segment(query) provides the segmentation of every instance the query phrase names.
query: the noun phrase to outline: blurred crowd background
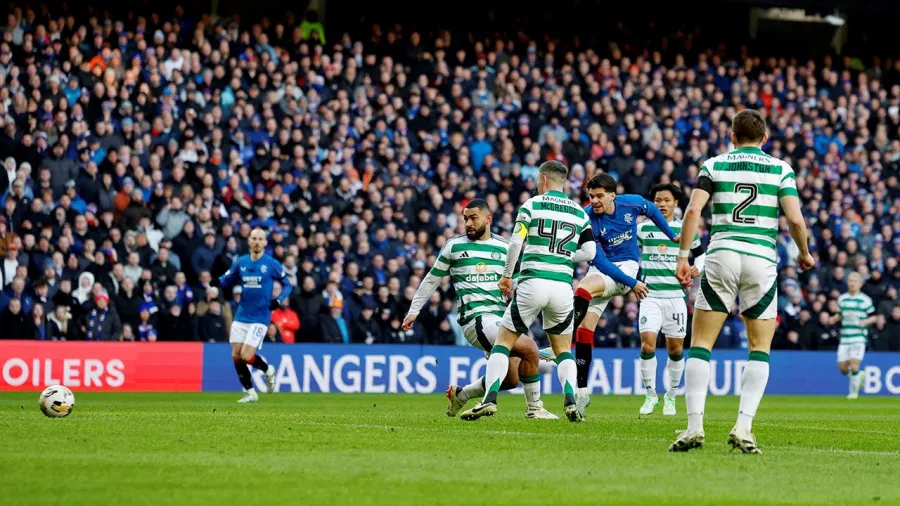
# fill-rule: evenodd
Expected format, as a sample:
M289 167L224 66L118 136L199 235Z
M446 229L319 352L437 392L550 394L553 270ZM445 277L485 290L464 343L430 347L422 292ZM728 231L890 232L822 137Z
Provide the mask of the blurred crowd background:
M424 23L374 18L368 5L358 19L331 8L327 25L316 12L214 17L163 2L109 10L49 4L11 6L0 41L0 191L0 336L6 338L117 340L196 340L225 342L240 290L220 291L213 283L246 248L252 226L269 231L268 253L283 263L297 288L285 309L275 312L267 339L280 342L464 344L456 319L454 290L446 278L410 332L399 328L414 291L446 239L462 232L461 209L470 198L486 198L494 211L494 232L508 236L518 204L534 194L537 165L550 158L570 166L569 196L586 205L582 181L603 170L618 178L621 192L645 195L656 182L675 182L689 193L703 160L729 149L729 118L742 107L762 110L771 128L765 151L794 165L818 267L805 274L794 268L797 252L783 223L778 241L779 303L778 349L835 349L839 328L827 323L850 272L861 272L879 318L870 331L870 350L900 350L900 184L900 55L896 43L849 45L842 55L807 48L781 53L769 46L734 43L741 35L697 23L605 23L599 34L567 29L548 12L526 27L487 9L467 24L442 27L440 18ZM631 297L619 297L610 305L596 333L597 347L637 347L638 303ZM736 310L725 324L719 347L746 348L746 330ZM546 339L536 324L534 338Z

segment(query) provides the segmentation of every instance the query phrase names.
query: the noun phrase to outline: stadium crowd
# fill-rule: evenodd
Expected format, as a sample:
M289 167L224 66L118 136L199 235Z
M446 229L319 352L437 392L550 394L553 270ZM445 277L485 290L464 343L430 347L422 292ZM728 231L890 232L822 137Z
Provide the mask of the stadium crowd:
M645 195L655 182L675 182L690 190L703 160L729 149L729 118L746 106L763 110L771 128L766 151L793 164L819 266L806 274L794 268L797 251L783 225L778 241L780 279L778 348L834 349L839 330L827 322L850 271L860 272L880 316L871 331L871 349L900 351L900 184L900 60L827 59L809 62L749 57L731 59L717 50L692 47L688 38L658 33L656 48L634 54L615 45L589 48L572 41L470 39L374 25L366 40L328 40L315 19L246 23L188 19L180 9L172 14L136 13L121 20L18 9L7 18L0 47L0 162L0 257L0 334L3 338L225 341L240 288L224 293L213 283L247 247L246 239L254 226L270 232L268 252L281 261L297 287L287 307L275 312L267 339L282 342L460 344L453 289L446 278L411 332L399 327L416 287L446 239L461 232L460 211L467 200L484 196L493 208L495 233L509 234L518 204L534 193L537 165L550 158L570 166L569 195L586 204L580 183L601 169L617 177L621 192ZM597 347L638 347L636 300L620 297L611 304L596 333ZM744 325L736 311L728 319L719 347L747 347Z

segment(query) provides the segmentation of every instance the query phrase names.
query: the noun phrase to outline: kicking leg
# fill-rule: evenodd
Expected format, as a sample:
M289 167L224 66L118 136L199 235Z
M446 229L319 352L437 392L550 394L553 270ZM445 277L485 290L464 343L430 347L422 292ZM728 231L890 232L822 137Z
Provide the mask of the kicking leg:
M674 416L676 413L676 398L678 386L681 382L684 369L683 350L684 338L673 338L666 336L666 343L668 357L667 362L665 367L668 372L669 382L664 399L663 415Z
M640 334L641 341L640 366L642 381L645 392L645 400L639 411L640 415L648 415L652 413L659 402L656 388L657 362L655 351L658 332L645 331Z

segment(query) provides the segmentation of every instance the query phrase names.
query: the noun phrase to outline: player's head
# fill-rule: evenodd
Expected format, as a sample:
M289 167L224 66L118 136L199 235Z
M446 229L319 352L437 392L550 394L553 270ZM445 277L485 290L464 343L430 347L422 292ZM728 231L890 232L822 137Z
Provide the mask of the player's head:
M739 112L732 117L732 141L735 146L742 146L753 145L759 147L763 145L768 140L766 121L758 111L753 109L746 109Z
M664 216L668 219L672 217L680 199L683 195L680 189L676 185L669 183L662 183L654 186L650 191L650 197L653 202L660 210Z
M466 234L469 240L479 240L490 234L490 228L492 221L492 215L486 201L482 199L472 199L466 206L463 211L463 216Z
M857 272L851 272L847 279L847 284L849 292L854 293L859 292L862 286L863 282L863 278L861 274Z
M267 239L265 231L260 228L256 228L251 231L249 238L249 243L251 252L255 254L260 254L264 251L267 244Z
M616 180L608 174L604 173L599 173L591 178L585 184L591 204L596 214L611 213L614 209L614 202L616 194L617 184Z
M542 194L552 190L562 190L565 182L568 176L568 168L563 164L558 161L550 160L541 164L538 170L538 193Z

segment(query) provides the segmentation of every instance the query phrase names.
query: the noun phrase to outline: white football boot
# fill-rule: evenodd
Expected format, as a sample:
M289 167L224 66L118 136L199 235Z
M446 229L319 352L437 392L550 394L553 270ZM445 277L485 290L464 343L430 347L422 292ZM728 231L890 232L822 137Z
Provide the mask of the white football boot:
M246 390L243 397L236 402L240 403L247 403L258 402L259 397L255 389L251 388Z
M545 409L543 404L540 400L533 404L529 404L525 414L526 418L548 420L559 420L558 416L550 412Z
M702 429L700 430L691 431L685 430L680 432L678 438L669 447L669 452L683 452L702 447L705 441L705 435Z

